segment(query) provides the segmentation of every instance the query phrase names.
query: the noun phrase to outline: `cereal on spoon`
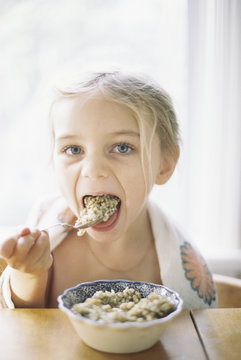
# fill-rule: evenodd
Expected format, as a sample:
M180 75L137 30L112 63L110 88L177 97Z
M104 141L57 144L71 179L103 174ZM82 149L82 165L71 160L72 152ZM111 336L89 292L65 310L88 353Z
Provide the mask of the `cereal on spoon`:
M84 203L85 207L80 213L80 215L75 224L76 226L84 224L102 218L106 222L110 217L112 215L117 211L120 200L117 196L106 194L104 195L93 196L89 195L84 197ZM81 228L77 233L78 236L82 236L86 230Z

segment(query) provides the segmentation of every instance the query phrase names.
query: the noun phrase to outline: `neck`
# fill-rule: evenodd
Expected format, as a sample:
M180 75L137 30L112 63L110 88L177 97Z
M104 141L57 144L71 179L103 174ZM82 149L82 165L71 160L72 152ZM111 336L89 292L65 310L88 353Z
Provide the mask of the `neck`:
M141 220L138 221L138 227L135 223L123 237L112 243L100 243L92 239L88 239L88 244L90 251L97 261L108 270L119 272L127 272L132 270L138 266L142 261L153 245L153 238L150 221L148 214L146 209L141 216Z

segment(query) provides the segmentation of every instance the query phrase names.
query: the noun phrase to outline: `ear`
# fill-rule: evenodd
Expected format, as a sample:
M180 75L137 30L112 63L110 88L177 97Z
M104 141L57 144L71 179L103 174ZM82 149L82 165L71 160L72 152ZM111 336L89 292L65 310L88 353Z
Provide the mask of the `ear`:
M159 172L157 175L156 179L155 184L159 185L163 185L164 184L169 180L173 173L176 167L177 162L179 157L180 152L179 147L176 147L175 151L172 153L169 152L164 154L161 160L161 163Z

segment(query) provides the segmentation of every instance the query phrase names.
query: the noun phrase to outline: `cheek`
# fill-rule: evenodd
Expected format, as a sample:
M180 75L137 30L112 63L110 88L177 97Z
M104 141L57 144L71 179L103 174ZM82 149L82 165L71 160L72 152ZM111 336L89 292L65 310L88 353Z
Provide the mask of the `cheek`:
M135 165L127 169L125 176L122 177L122 185L126 194L126 199L127 203L131 203L139 202L140 199L142 202L145 195L146 186L145 188L145 181L143 171L141 165L135 166Z

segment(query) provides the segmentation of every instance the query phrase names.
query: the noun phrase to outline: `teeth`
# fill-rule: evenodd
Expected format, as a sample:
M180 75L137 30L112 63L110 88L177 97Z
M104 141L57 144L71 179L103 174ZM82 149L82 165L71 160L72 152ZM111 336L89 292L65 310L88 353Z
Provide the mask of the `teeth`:
M85 207L80 213L80 215L76 222L76 225L85 224L91 221L94 221L98 219L103 217L103 221L107 221L117 210L120 199L114 195L107 194L94 196L89 195L84 197L84 203ZM82 236L85 231L80 229L77 233L78 236Z

